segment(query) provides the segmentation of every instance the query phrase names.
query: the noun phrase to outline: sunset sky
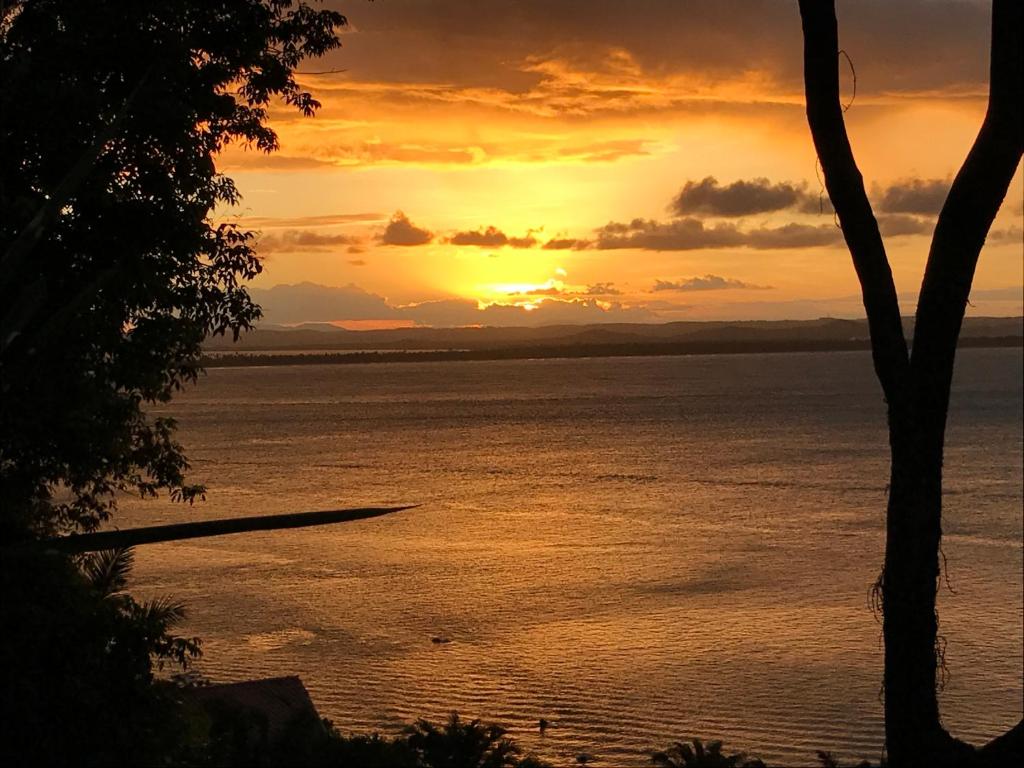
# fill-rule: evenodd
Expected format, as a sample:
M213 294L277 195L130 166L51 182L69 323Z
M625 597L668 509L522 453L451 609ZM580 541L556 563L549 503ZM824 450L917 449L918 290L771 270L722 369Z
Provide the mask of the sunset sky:
M245 201L228 217L258 231L265 270L253 287L270 323L342 321L351 327L411 324L447 325L844 317L863 317L855 275L822 189L803 109L800 22L795 0L694 1L674 0L433 0L330 0L350 20L340 51L302 66L301 81L324 105L314 119L275 109L272 122L282 143L276 155L231 148L219 166L237 181ZM843 61L847 125L886 241L905 314L912 314L936 212L984 117L990 4L960 0L848 0L839 4L841 43L856 69L856 98L852 71ZM980 260L970 314L1015 315L1022 311L1022 183L1019 169Z

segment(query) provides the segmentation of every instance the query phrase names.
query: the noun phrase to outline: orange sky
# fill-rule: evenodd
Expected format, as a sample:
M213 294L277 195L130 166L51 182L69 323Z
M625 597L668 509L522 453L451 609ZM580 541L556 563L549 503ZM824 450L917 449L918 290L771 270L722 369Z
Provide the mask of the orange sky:
M351 21L341 50L302 68L302 81L324 105L313 120L275 110L272 124L281 136L281 151L271 156L233 148L221 158L220 169L236 178L245 200L230 216L259 231L266 272L253 284L270 322L337 321L455 325L863 316L852 266L830 212L820 210L816 164L802 108L800 29L795 0L746 0L742 2L490 0L471 4L449 0L349 0L337 6ZM988 5L964 0L851 0L840 4L840 37L856 68L856 95L846 119L887 243L905 315L912 312L938 204L977 132L985 107ZM972 314L1022 314L1022 184L1019 170L981 259L972 297ZM267 288L311 282L327 288ZM853 98L853 75L846 70L846 94Z

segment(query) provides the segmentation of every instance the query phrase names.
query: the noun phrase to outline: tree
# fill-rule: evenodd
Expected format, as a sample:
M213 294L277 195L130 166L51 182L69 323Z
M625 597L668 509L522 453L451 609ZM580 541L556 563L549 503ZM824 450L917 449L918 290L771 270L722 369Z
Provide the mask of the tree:
M171 631L184 616L181 605L167 598L139 603L124 591L133 559L130 550L108 551L83 557L77 561L20 547L0 557L0 620L4 629L0 650L0 661L6 671L0 698L0 760L7 765L156 765L177 752L185 729L178 704L178 690L155 679L155 671L167 665L184 669L200 653L198 640L174 636Z
M174 691L154 680L153 669L166 661L183 667L199 650L198 643L169 634L182 609L174 602L138 603L123 591L130 559L124 552L74 557L19 542L71 531L92 531L112 513L118 491L152 495L163 489L187 501L203 492L185 481L186 458L174 438L173 420L147 418L144 405L165 400L199 375L200 344L207 335L245 330L260 314L242 284L261 270L246 231L213 222L218 209L239 201L234 183L216 170L216 154L233 141L270 153L278 139L267 123L270 105L277 99L309 116L319 105L293 78L299 61L337 47L342 15L290 0L163 0L155 2L36 0L0 0L0 545L0 611L5 629L0 651L6 672L0 720L0 752L9 764L166 764L178 752L184 727Z
M1016 0L993 0L989 106L977 139L953 183L937 221L919 297L912 347L908 352L895 287L885 250L845 129L839 97L839 46L834 0L799 0L804 36L804 73L808 120L829 196L835 209L861 285L871 333L874 368L887 402L891 466L887 512L885 561L880 580L883 616L886 747L892 766L961 764L974 758L973 749L951 737L941 724L935 687L938 663L936 599L941 531L943 446L956 346L980 250L1021 159L1024 124L1024 4Z
M319 104L295 82L296 64L337 47L343 15L290 0L167 0L152 2L21 0L0 5L0 442L0 536L4 541L95 528L111 515L118 491L152 495L165 488L177 499L193 500L204 490L185 481L186 462L171 419L146 417L143 404L164 401L199 374L200 343L207 335L246 330L260 314L242 284L261 271L247 232L212 220L215 211L240 200L234 183L216 170L216 154L233 141L270 153L278 139L266 120L275 99L311 116Z

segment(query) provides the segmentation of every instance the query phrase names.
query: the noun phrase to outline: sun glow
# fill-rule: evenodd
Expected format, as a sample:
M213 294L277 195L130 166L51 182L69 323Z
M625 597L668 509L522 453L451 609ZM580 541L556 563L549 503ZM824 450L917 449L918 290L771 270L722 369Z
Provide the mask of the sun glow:
M499 283L481 287L482 290L491 295L521 296L543 294L553 294L564 290L564 285L562 281L552 278L540 283Z

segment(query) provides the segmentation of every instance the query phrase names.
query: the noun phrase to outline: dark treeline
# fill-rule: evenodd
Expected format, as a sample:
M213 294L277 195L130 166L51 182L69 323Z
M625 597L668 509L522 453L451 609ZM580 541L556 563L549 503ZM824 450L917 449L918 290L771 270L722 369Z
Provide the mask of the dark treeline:
M396 350L279 354L222 354L205 356L202 363L204 368L306 365L431 362L610 357L681 356L717 354L783 353L869 350L871 342L866 339L843 340L796 340L776 342L763 341L648 343L513 347L473 350ZM1017 336L962 338L960 348L1008 348L1024 346L1024 339Z

